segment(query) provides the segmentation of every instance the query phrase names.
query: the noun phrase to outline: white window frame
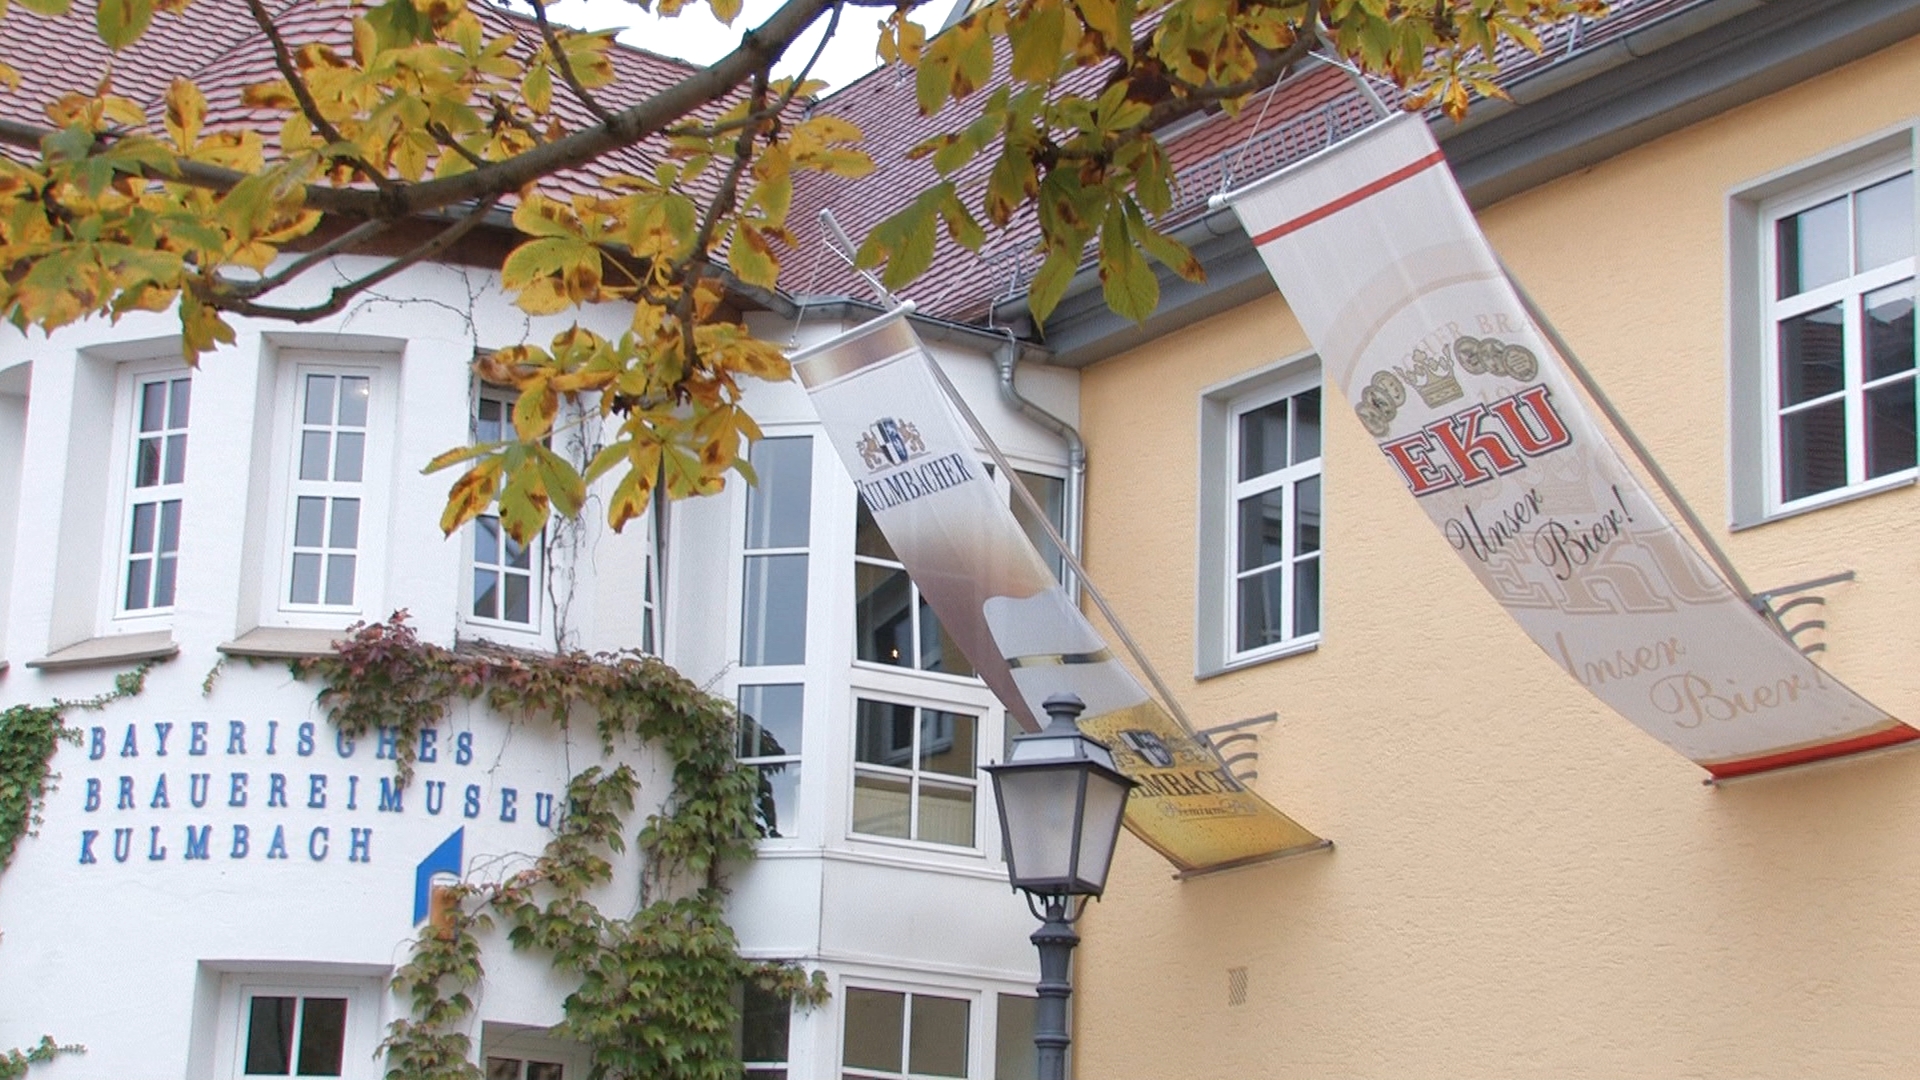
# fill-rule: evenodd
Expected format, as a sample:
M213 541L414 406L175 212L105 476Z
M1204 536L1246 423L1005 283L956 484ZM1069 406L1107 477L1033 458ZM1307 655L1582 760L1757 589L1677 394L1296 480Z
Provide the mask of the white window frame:
M1196 607L1196 678L1202 678L1318 649L1325 625L1325 541L1311 557L1320 559L1321 604L1318 628L1309 633L1293 633L1281 640L1248 650L1237 647L1238 583L1243 574L1238 570L1239 500L1286 483L1290 490L1283 507L1290 526L1285 529L1282 563L1291 571L1302 555L1295 550L1297 506L1290 489L1295 482L1310 476L1320 476L1322 514L1327 502L1325 471L1327 416L1331 399L1325 394L1318 358L1300 353L1204 390L1200 400ZM1316 388L1322 389L1321 410L1322 445L1319 457L1244 481L1238 479L1239 419L1246 413ZM1285 591L1289 600L1283 626L1293 629L1293 581Z
M958 1080L941 1075L911 1072L912 997L917 996L967 1002L967 1069L964 1080L990 1080L990 1073L996 1064L992 1040L994 1021L986 1015L985 1002L992 1001L998 1005L991 992L974 987L930 986L883 979L849 977L844 980L835 998L841 1003L836 1011L835 1062L838 1067L833 1075L844 1080ZM901 1031L901 1069L897 1072L850 1066L847 1062L846 1029L846 1006L855 990L905 995Z
M394 363L372 355L290 351L283 353L277 374L273 447L272 533L264 565L262 620L267 625L340 627L355 619L384 616L386 556L395 439L399 428L396 411ZM360 498L353 602L349 605L305 604L291 600L291 573L298 499L302 494L331 496L336 488L340 496ZM360 482L298 481L305 380L308 373L371 378Z
M848 698L849 717L847 741L850 769L847 782L844 823L847 837L858 842L901 846L920 851L979 856L985 855L987 833L986 804L991 801L990 786L984 782L983 749L1004 719L967 702L869 689L855 684ZM974 720L973 774L968 778L923 770L918 766L920 730L917 714L923 710L970 715ZM914 745L908 748L908 766L897 766L859 761L859 708L862 700L898 707L911 707L917 712L913 732ZM973 837L970 845L918 838L922 777L930 777L935 787L970 787L973 792ZM862 772L908 783L908 828L906 837L858 831L855 827L855 805L859 777Z
M477 519L466 528L459 614L461 623L491 635L506 634L536 638L543 633L548 621L547 586L550 554L546 529L526 544L529 566L524 573L529 580L528 621L519 622L505 617L504 589L506 575L523 573L505 565L505 548L509 540L500 525L497 511L478 516L492 519L497 533L501 560L483 565L478 558L480 523ZM511 413L518 395L510 389L482 383L476 388L469 417L470 438L479 442L480 412L488 403L502 409L502 425L509 429L512 424ZM491 570L500 576L500 593L495 597L503 614L497 618L475 614L477 574L483 570ZM644 526L649 523L644 520L635 524Z
M1916 483L1916 470L1905 470L1788 501L1783 496L1779 423L1776 312L1778 308L1775 221L1809 207L1920 165L1912 121L1870 135L1736 186L1728 192L1727 376L1730 444L1728 460L1729 526L1735 531ZM1849 432L1850 441L1861 428L1856 411ZM1916 229L1920 231L1920 207L1916 210ZM1888 282L1902 280L1896 271Z
M136 503L180 501L180 543L184 546L187 486L184 469L191 466L193 441L189 427L163 429L184 436L185 459L180 483L163 483L147 488L135 488L141 405L138 394L143 384L187 378L191 387L192 371L174 360L155 360L123 363L116 372L113 423L114 436L109 455L112 496L106 518L105 558L101 568L99 626L107 633L132 633L163 629L171 624L175 603L139 609L125 608L126 592L131 566L129 547ZM179 556L176 552L174 598L177 604ZM161 521L154 522L156 548ZM189 426L192 409L189 403Z
M1816 507L1871 491L1912 481L1920 470L1912 467L1869 478L1866 474L1865 416L1866 402L1863 297L1882 289L1914 280L1916 261L1912 254L1879 267L1850 273L1841 279L1783 299L1778 297L1779 249L1776 227L1783 219L1903 175L1913 176L1913 164L1909 159L1896 156L1865 167L1847 170L1818 184L1762 204L1760 215L1764 320L1761 338L1765 360L1763 390L1766 402L1764 436L1768 512L1773 516ZM1842 307L1844 332L1843 385L1839 391L1789 406L1781 403L1779 329L1786 320L1837 304ZM1785 448L1781 428L1784 415L1837 401L1844 402L1847 478L1840 486L1791 500L1785 498ZM1875 388L1914 377L1911 369L1875 382ZM1855 235L1850 206L1848 234L1850 260Z
M376 1080L383 1075L385 1065L374 1058L385 1018L380 1013L380 991L384 981L376 977L328 976L304 976L270 973L230 973L223 976L218 1003L216 1076L222 1080L248 1080L244 1071L251 998L258 996L307 997L345 997L348 1003L339 1080Z

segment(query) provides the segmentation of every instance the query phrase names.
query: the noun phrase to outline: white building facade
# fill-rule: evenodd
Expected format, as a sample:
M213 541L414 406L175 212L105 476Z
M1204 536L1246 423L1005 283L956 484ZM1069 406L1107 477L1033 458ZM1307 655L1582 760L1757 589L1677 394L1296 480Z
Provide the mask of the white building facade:
M375 1049L405 1005L386 990L425 918L428 885L442 873L495 881L531 864L564 811L567 778L603 757L597 735L460 702L419 742L413 782L396 784L391 736L341 737L285 659L322 652L350 625L403 611L425 641L484 641L528 649L649 650L742 710L741 754L764 773L760 858L729 872L731 919L747 957L793 961L827 976L830 1003L796 1013L750 1000L742 1049L752 1077L1020 1077L1031 1071L1032 919L1007 887L984 765L1003 757L1006 715L950 647L858 507L853 488L797 385L754 386L747 404L768 435L753 451L762 483L679 504L616 535L588 514L520 548L487 517L445 538L437 525L450 476L419 471L436 452L497 433L512 399L473 380L475 351L547 339L571 321L525 317L480 270L417 266L337 319L305 327L240 322L237 340L186 369L171 316L141 314L0 341L0 706L91 698L137 664L152 664L142 694L67 719L82 735L57 753L44 818L0 878L0 1048L31 1045L44 1033L86 1049L42 1067L49 1077L383 1076ZM473 1038L489 1080L572 1080L588 1071L585 1049L553 1035L568 987L538 953L514 953L498 930L488 937ZM1042 503L1064 504L1068 454L1059 437L1006 403L991 335L954 331L934 351ZM615 751L641 775L633 831L670 791L669 762L637 744ZM1078 396L1072 373L1029 365L1019 389L1070 425ZM761 334L803 345L859 316L838 308L824 316L766 315ZM596 902L605 911L634 909L642 869L631 845ZM579 315L583 326L617 334L627 313L614 307ZM592 420L559 437L592 452Z

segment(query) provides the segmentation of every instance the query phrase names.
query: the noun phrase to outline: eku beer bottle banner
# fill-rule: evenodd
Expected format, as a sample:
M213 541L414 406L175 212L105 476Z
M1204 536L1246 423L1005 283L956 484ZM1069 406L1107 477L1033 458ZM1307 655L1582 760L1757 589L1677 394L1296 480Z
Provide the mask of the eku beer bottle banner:
M1120 769L1136 781L1124 820L1133 832L1184 872L1201 871L1326 844L1236 781L1212 746L1179 723L1143 689L1067 595L1014 516L967 436L902 308L794 356L793 365L874 520L949 635L1004 706L1029 730L1038 730L1042 700L1069 691L1087 703L1079 728L1109 745Z
M1920 736L1815 666L1745 602L1680 534L1606 441L1496 261L1425 124L1412 115L1395 118L1224 198L1237 212L1284 297L1319 354L1328 384L1339 388L1400 479L1479 581L1555 662L1618 713L1721 779L1903 743Z

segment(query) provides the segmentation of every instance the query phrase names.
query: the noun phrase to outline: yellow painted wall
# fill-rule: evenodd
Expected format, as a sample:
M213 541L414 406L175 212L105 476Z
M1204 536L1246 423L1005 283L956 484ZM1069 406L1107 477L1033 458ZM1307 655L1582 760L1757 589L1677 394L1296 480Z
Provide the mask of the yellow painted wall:
M1920 753L1910 751L1708 789L1701 771L1592 700L1501 612L1432 527L1336 393L1326 407L1324 641L1317 651L1200 682L1192 681L1198 402L1202 388L1308 348L1282 301L1271 296L1088 370L1081 393L1090 460L1089 568L1202 725L1279 711L1260 744L1258 791L1339 846L1332 852L1175 884L1167 865L1131 838L1123 842L1107 897L1086 915L1076 991L1078 1075L1084 1079L1595 1077L1920 1077ZM1495 206L1481 216L1491 240L1566 334L1759 589L1853 568L1859 581L1828 589L1828 666L1875 702L1912 721L1920 714L1920 490L1909 487L1727 536L1727 193L1748 181L1911 118L1920 107L1920 41L1911 41ZM1247 968L1246 1004L1228 1004L1229 968Z

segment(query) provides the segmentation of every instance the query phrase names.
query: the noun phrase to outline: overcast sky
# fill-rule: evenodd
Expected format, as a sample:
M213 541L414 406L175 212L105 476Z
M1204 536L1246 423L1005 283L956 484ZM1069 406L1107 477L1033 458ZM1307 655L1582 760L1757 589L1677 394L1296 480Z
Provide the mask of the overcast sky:
M658 18L622 0L560 0L549 7L550 17L558 22L589 29L624 27L619 40L637 47L703 64L719 59L738 45L743 30L758 24L778 8L780 0L745 0L744 10L731 27L721 25L704 4L689 3L678 18ZM835 91L876 67L875 42L883 8L845 7L837 34L811 72L813 77L826 80ZM780 75L796 75L817 44L827 19L823 19L791 48L776 71ZM934 3L920 17L921 24L946 13L933 11Z

